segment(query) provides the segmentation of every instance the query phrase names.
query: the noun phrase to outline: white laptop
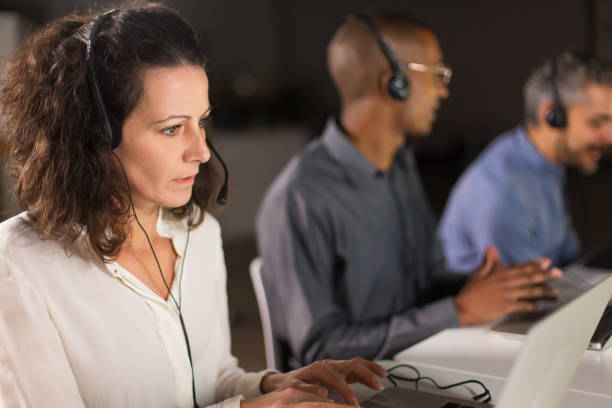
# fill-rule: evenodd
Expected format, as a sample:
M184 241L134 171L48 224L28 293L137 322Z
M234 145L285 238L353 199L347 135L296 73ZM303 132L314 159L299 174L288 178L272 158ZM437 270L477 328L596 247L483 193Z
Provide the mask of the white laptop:
M608 303L612 294L612 275L564 305L532 327L504 385L500 398L493 395L494 406L498 408L524 408L555 407L559 406L605 307ZM407 388L389 388L360 404L364 408L452 408L487 407L493 406L467 399L455 398Z
M577 263L564 268L564 274L562 278L549 283L549 285L557 289L559 296L558 301L540 301L538 305L542 308L539 312L525 313L515 313L499 321L492 329L493 330L514 335L525 335L534 324L555 311L561 306L569 302L595 285L611 275L611 270L598 267L593 265ZM595 350L603 350L612 344L612 306L608 305L604 312L589 343L589 348Z

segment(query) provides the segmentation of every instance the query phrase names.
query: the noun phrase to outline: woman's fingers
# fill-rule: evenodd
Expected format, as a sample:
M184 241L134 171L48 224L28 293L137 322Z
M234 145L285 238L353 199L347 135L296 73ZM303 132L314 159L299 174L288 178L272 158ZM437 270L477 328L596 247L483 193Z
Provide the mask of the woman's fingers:
M385 378L388 376L388 373L383 367L376 363L366 359L359 357L358 357L354 359L367 367L377 375L377 376Z
M333 368L329 361L321 361L314 363L310 366L313 371L314 378L329 388L335 389L344 399L348 403L352 405L359 405L356 396L350 388L343 375L342 375Z
M347 408L347 405L339 404L328 398L326 387L317 386L325 391L325 396L318 395L317 393L310 392L300 388L300 389L293 388L282 391L281 394L285 394L280 398L284 401L291 402L291 405L296 404L296 408L341 408L339 407ZM358 405L357 399L353 405ZM309 384L303 383L302 384L307 386ZM312 391L315 389L309 389Z
M262 391L267 392L275 390L292 389L326 399L328 395L328 389L336 390L344 399L348 403L352 405L358 405L357 398L349 386L349 383L359 382L371 388L379 390L384 388L377 377L385 377L389 375L382 366L359 357L348 361L341 361L325 360L314 363L309 366L285 374L273 373L264 377L261 385Z
M242 401L241 408L266 408L272 406L281 408L336 408L347 407L346 405L338 404L327 398L320 397L316 395L293 388L287 388L287 389L270 393L254 398Z
M298 381L291 387L300 390L307 393L313 394L319 397L324 398L328 398L328 389L321 385L312 384L301 381Z
M338 367L338 371L344 374L346 382L350 383L359 382L373 389L380 390L384 388L377 377L385 377L389 374L379 365L361 358L355 358L349 361L335 362L331 363L331 364Z

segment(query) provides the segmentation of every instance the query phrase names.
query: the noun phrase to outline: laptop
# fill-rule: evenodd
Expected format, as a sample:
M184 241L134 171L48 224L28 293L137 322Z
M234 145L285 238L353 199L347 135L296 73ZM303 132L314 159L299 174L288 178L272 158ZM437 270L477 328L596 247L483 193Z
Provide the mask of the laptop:
M612 275L551 313L532 327L505 383L500 397L493 396L494 405L480 403L469 399L457 398L406 388L388 388L361 404L362 408L467 408L492 407L501 408L534 407L558 407L560 404L605 307L608 303L612 294Z
M544 300L537 302L541 308L539 312L524 313L515 313L504 318L492 327L492 330L515 335L525 335L534 324L555 311L562 305L566 304L598 283L610 276L612 271L601 266L595 266L585 258L586 263L577 263L564 268L564 276L560 279L549 283L550 286L556 288L560 298L556 301L548 301ZM607 306L589 343L588 349L603 350L612 344L612 305Z

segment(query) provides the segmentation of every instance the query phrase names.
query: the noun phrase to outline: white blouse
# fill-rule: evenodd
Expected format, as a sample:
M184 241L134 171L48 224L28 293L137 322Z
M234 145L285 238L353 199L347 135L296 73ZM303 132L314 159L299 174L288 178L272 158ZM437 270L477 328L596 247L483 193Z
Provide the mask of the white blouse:
M0 408L29 406L70 407L192 407L191 371L177 309L170 297L165 301L116 262L104 264L82 242L68 254L56 240L41 240L26 214L22 213L0 224ZM260 394L259 384L264 373L245 373L231 354L226 289L226 273L219 224L209 213L203 223L191 231L184 266L180 294L179 287L182 256L187 236L185 222L176 221L169 212L161 211L157 226L160 235L170 238L179 257L171 290L181 307L190 342L195 376L196 398L201 407L219 402L217 407L239 407L242 396L249 398Z

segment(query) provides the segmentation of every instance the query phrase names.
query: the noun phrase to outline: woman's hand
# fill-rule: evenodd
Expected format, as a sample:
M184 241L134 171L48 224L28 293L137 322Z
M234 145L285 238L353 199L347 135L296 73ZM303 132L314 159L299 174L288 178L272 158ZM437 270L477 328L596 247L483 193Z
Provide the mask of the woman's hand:
M384 377L388 375L385 369L377 364L361 358L355 358L351 360L342 361L326 360L316 362L306 367L283 374L279 373L274 373L264 376L261 382L261 389L264 394L270 392L291 389L315 395L326 400L328 394L328 389L333 389L340 393L346 402L352 405L358 405L358 400L348 384L359 382L371 388L380 390L384 388L377 377Z
M288 388L283 390L271 392L258 397L242 401L241 408L267 408L269 407L280 408L346 408L346 405L336 404L332 400L315 395L313 393L307 392L294 388Z

